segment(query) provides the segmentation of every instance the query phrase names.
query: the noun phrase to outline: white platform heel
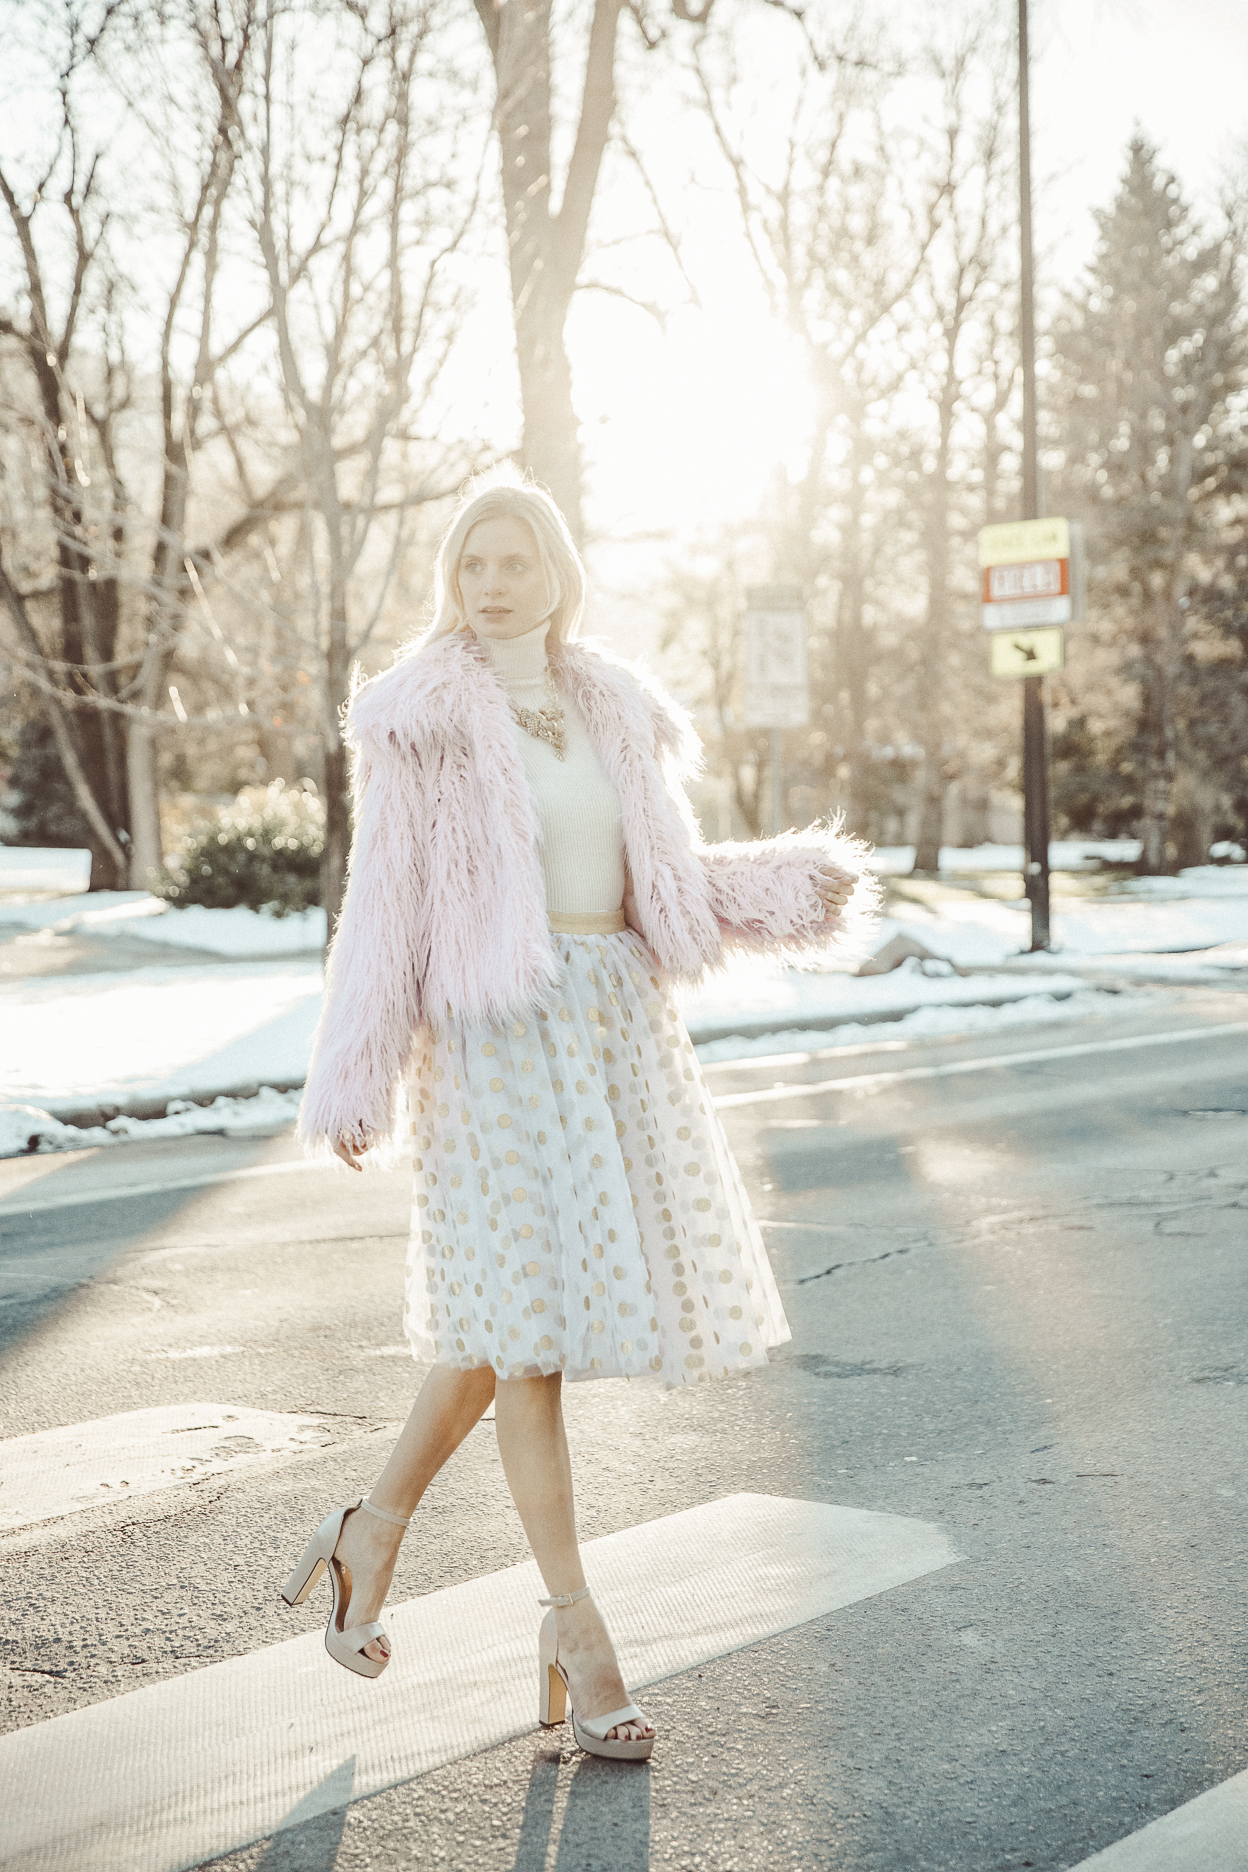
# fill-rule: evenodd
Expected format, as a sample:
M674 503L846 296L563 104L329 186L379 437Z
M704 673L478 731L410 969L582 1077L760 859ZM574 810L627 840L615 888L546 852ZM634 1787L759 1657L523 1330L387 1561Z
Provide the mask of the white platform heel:
M559 1660L556 1622L553 1608L542 1622L539 1637L539 1721L544 1726L556 1726L570 1714L576 1742L585 1751L607 1759L634 1761L647 1760L652 1753L655 1736L632 1740L608 1739L610 1729L625 1724L647 1724L650 1720L642 1710L633 1704L602 1716L580 1719L571 1703L569 1679ZM539 1605L552 1608L570 1606L588 1595L591 1589L587 1587L571 1593L538 1600Z
M386 1636L383 1624L375 1621L343 1630L341 1621L345 1617L350 1598L349 1570L333 1558L345 1518L359 1508L383 1520L406 1529L411 1520L380 1509L364 1498L331 1514L321 1523L280 1595L291 1606L303 1604L325 1570L329 1571L333 1600L325 1634L325 1649L337 1663L364 1677L377 1678L390 1659L376 1660L366 1655L365 1648L372 1641Z

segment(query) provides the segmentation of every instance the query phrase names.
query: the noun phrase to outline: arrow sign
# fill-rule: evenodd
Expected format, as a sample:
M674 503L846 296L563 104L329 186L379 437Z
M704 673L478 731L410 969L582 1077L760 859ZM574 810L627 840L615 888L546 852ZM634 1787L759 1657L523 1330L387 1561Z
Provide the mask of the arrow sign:
M991 669L994 676L1005 678L1041 676L1061 670L1064 663L1064 633L1059 627L1027 630L994 632L990 639Z

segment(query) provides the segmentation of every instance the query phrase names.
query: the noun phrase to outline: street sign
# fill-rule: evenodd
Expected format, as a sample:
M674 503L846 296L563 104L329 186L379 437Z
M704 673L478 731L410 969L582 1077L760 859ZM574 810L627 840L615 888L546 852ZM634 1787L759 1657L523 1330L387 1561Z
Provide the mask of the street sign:
M801 589L789 586L761 586L747 589L745 627L745 689L742 718L745 726L778 729L808 725L810 709L807 660L807 620Z
M981 619L984 628L991 632L1064 625L1083 619L1082 528L1060 517L993 525L980 530L978 538L981 575Z
M1058 627L1014 631L994 631L990 647L992 675L1004 678L1037 677L1060 671L1064 664L1064 632Z

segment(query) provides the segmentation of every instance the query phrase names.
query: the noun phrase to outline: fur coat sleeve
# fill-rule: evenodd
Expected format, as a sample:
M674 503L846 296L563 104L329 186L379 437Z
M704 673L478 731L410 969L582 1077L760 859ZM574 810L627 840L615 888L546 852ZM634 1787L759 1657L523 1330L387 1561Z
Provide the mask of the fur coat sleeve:
M724 954L748 951L767 954L789 964L815 961L834 946L849 954L864 953L866 940L879 917L881 896L877 879L867 867L868 845L843 833L838 821L755 841L705 843L689 805L684 783L703 769L702 749L690 717L636 665L631 671L646 697L652 719L656 755L686 827L692 852L701 867ZM840 914L828 918L815 887L815 868L824 861L833 863L857 878L850 902Z
M327 1146L338 1136L350 1136L366 1147L394 1134L397 1090L423 1016L419 957L428 944L425 843L419 832L429 807L429 789L418 749L384 742L379 748L365 743L357 748L353 775L355 823L347 892L326 967L323 1016L317 1031L299 1123L299 1136L306 1146Z

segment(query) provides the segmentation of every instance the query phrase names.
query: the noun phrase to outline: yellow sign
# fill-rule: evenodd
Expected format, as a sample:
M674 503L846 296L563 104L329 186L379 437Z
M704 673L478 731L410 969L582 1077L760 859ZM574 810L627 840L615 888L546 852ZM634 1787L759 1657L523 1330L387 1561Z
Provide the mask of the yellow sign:
M1044 675L1060 671L1064 664L1064 631L1059 628L993 632L990 641L992 674L997 677L1012 678Z
M1069 559L1071 550L1069 521L1061 517L991 525L980 529L978 536L979 564L981 568L1038 561Z

